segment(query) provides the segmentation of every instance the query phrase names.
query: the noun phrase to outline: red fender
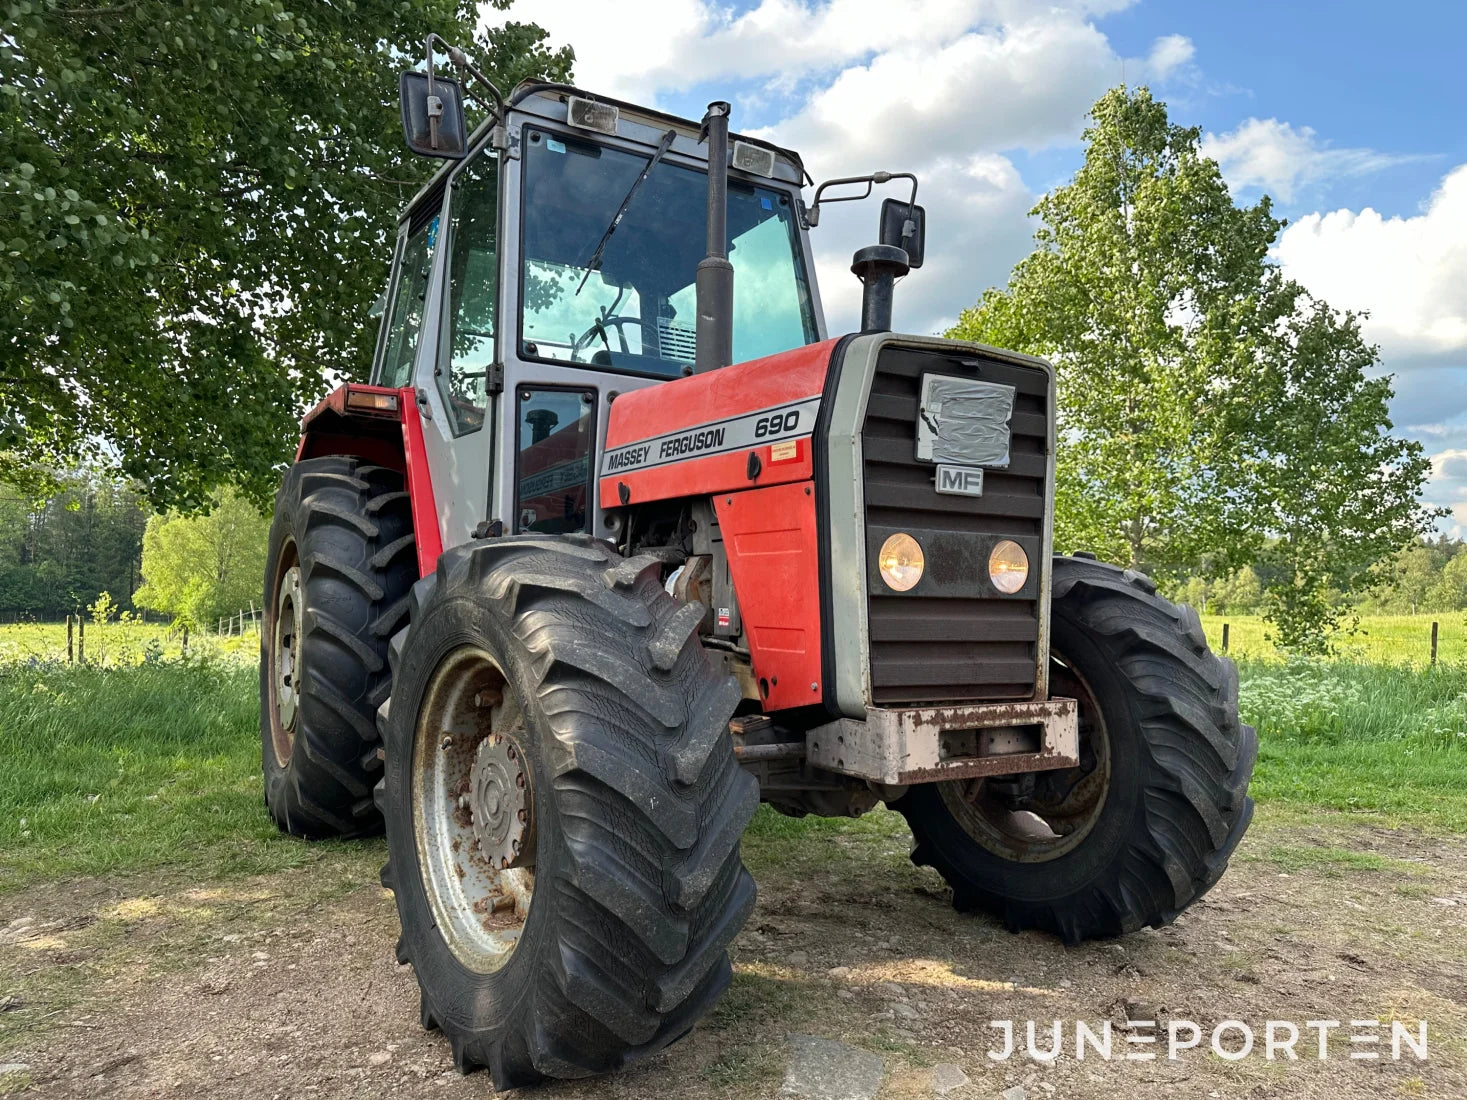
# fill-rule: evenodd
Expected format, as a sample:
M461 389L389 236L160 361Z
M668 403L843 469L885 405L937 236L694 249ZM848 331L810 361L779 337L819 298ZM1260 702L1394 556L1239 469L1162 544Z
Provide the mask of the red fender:
M295 461L328 455L349 455L402 472L410 500L421 577L433 570L443 549L431 477L414 390L354 384L346 384L331 392L305 415Z

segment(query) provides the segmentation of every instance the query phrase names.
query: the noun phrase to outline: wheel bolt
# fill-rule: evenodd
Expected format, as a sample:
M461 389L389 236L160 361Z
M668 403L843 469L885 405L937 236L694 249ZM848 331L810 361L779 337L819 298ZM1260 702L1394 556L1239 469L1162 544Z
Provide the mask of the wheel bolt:
M446 751L451 748L453 740L451 735L444 735L441 744L441 748Z

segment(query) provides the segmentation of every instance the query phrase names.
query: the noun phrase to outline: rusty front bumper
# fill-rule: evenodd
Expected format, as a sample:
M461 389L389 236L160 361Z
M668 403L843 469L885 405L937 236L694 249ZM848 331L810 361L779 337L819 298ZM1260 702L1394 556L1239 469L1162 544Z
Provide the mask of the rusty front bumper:
M810 765L884 784L903 785L953 779L1012 774L1078 766L1078 726L1076 701L1062 698L1043 701L948 707L870 710L866 721L843 719L814 728L807 733L806 758Z

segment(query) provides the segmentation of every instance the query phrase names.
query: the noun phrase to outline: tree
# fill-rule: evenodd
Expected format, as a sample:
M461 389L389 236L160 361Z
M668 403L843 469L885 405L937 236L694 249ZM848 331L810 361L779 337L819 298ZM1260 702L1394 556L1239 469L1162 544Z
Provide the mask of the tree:
M48 496L34 496L18 487L0 483L0 612L18 612L39 618L55 618L88 607L103 591L121 594L117 599L118 609L131 606L126 596L138 584L142 537L148 514L133 488L92 468L57 475L58 491Z
M1329 591L1358 591L1378 581L1380 562L1429 526L1433 514L1418 501L1429 467L1418 444L1390 435L1390 378L1369 378L1378 354L1361 338L1357 316L1333 310L1283 275L1267 256L1282 226L1266 197L1250 207L1235 206L1215 163L1199 154L1200 131L1173 125L1148 90L1116 88L1093 106L1084 163L1071 182L1039 200L1035 251L1017 266L1006 289L990 289L951 334L1046 355L1058 368L1060 409L1056 507L1057 544L1085 548L1172 582L1209 560L1218 576L1255 563L1266 587L1266 609L1284 645L1318 648L1337 621Z
M1263 592L1259 575L1252 567L1246 566L1219 580L1214 586L1213 593L1218 613L1239 614L1252 614L1257 612L1263 600Z
M436 166L403 149L396 102L398 71L420 60L428 31L472 45L479 6L469 0L368 0L299 4L284 0L10 0L0 32L0 334L0 478L36 482L35 471L90 454L145 484L155 506L200 507L216 485L234 481L264 501L290 451L301 409L320 395L328 377L362 377L376 332L367 310L385 281L396 212ZM568 79L572 53L548 50L538 26L511 23L477 42L477 61L504 88L529 75Z
M150 518L144 537L142 567L144 585L132 596L135 604L173 615L195 625L206 624L251 605L259 596L265 569L269 522L249 500L231 490L217 491L211 510L205 514L182 514L175 512Z

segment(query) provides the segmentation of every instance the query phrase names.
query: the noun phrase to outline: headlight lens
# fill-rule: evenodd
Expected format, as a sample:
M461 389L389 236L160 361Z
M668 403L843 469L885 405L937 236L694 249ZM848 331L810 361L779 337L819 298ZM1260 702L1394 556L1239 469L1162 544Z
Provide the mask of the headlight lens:
M999 591L1010 594L1017 592L1023 587L1027 580L1029 572L1029 562L1025 551L1014 541L1005 539L995 545L990 555L988 569L991 582Z
M904 532L890 535L883 543L880 551L878 565L881 578L892 589L899 592L908 591L918 583L923 573L925 562L922 550L916 539Z

